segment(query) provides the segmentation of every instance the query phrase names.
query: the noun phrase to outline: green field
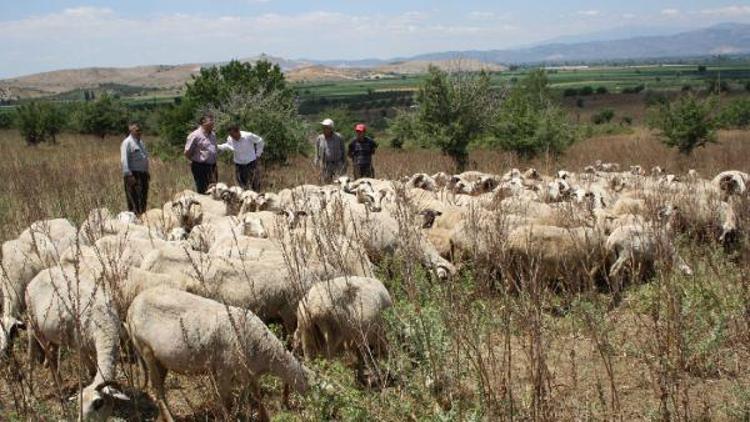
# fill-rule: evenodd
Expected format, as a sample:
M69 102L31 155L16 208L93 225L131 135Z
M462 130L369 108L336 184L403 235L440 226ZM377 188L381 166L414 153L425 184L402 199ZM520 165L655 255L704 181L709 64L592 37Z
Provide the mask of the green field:
M645 84L648 89L659 90L680 90L684 85L688 84L695 88L703 88L708 80L714 80L718 78L729 81L737 89L744 88L744 83L750 80L750 64L744 65L727 65L707 66L706 71L700 73L696 65L653 66L599 67L566 70L550 69L547 74L553 89L578 88L589 85L594 87L605 86L612 92L619 92L624 88ZM322 82L300 83L292 85L302 99L319 97L332 98L341 98L351 96L365 95L371 92L415 90L424 79L424 75L419 75L388 79L357 81ZM512 83L527 74L530 69L493 73L491 77L494 86L501 86Z

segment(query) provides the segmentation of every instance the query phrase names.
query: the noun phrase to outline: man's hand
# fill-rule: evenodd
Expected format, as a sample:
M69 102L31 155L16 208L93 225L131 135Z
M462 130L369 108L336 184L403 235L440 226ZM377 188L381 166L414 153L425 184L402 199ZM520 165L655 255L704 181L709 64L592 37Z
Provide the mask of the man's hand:
M128 187L134 187L136 184L136 178L132 174L130 175L125 176L125 181Z

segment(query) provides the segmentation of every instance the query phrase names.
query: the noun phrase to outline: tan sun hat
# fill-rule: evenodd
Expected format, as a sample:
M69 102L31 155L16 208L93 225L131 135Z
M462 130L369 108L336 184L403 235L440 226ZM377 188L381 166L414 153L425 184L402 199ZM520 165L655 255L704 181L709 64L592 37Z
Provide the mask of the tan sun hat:
M332 119L328 118L325 118L321 123L322 126L325 126L333 128L334 126L334 122Z

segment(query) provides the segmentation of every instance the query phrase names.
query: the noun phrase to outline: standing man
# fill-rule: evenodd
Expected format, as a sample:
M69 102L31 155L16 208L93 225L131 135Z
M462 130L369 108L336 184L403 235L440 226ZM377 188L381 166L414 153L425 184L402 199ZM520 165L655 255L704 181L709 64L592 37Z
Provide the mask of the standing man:
M364 178L362 177L374 178L374 170L372 161L372 157L377 149L377 145L372 138L365 135L367 127L363 124L358 124L355 126L356 136L349 145L348 150L348 155L352 161L354 173L354 179Z
M339 133L333 131L334 123L329 117L321 122L323 130L323 134L319 135L316 141L316 146L315 165L320 167L321 171L321 184L331 184L335 178L346 173L347 164L344 141L342 137Z
M229 151L233 152L234 158L236 183L245 190L251 189L257 192L260 184L259 175L257 171L257 160L262 155L264 146L264 140L259 136L250 132L244 131L240 131L239 125L231 125L228 130L229 134L226 143L218 145L219 151Z
M146 211L149 185L149 162L147 149L142 139L142 131L138 123L131 123L129 126L129 136L122 141L121 148L121 162L128 210L138 215L142 214Z
M200 126L188 136L184 151L186 158L191 161L191 169L194 179L196 187L196 191L200 194L205 194L209 185L216 182L218 178L217 165L216 167L217 145L216 136L213 131L214 125L213 117L205 115L200 119Z

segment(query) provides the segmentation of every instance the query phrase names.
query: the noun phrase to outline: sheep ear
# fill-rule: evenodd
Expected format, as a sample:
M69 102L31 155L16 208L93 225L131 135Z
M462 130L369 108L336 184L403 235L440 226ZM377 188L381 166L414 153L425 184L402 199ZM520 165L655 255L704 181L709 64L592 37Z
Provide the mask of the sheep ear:
M129 401L131 400L128 396L117 389L113 387L107 386L107 387L102 388L101 393L122 401Z
M295 216L299 216L298 217L302 216L306 216L308 215L306 211L302 210L299 210L295 212Z

